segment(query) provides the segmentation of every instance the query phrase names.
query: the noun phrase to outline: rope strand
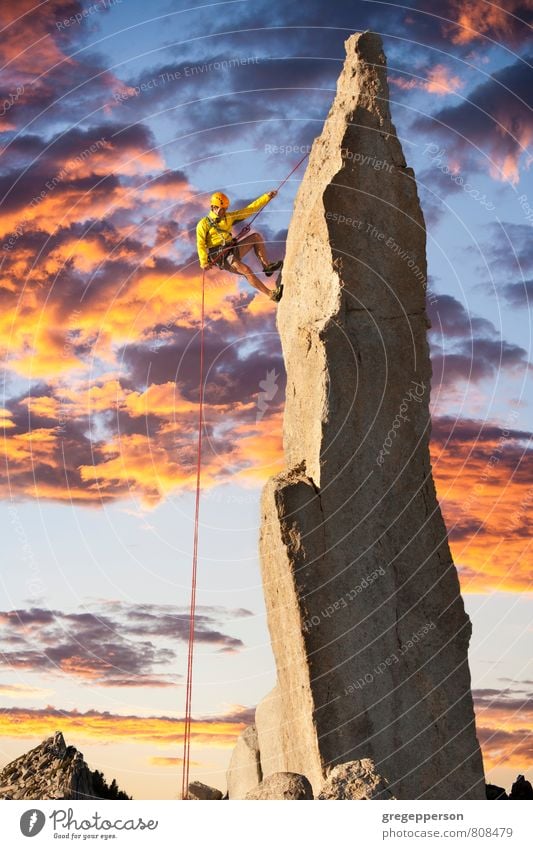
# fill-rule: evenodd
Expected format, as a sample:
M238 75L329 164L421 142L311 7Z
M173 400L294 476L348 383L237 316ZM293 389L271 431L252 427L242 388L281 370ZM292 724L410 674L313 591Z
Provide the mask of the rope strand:
M205 314L205 269L203 270L202 281L200 344L200 377L197 460L196 490L194 527L191 591L189 611L189 627L185 708L182 775L182 800L188 799L190 760L192 703L193 668L194 650L195 624L198 563L199 514L200 504L202 446L203 426L204 386L204 336ZM278 192L307 157L307 152L274 191ZM237 240L250 230L253 223L264 209L264 206L252 218L248 225L240 231L235 240Z
M204 379L204 336L205 302L205 270L202 277L201 321L200 340L200 383L198 433L197 466L194 530L191 592L189 614L189 628L186 696L182 782L182 799L188 799L189 772L190 760L191 722L194 643L198 554L199 516L201 479L201 467L203 423Z

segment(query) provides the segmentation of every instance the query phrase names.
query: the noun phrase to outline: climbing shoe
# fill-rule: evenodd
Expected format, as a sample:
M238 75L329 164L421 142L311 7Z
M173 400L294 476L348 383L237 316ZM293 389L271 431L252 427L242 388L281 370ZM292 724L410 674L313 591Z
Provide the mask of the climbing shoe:
M279 302L281 299L283 292L283 284L279 284L276 288L276 289L272 291L270 295L270 299L275 302Z
M283 266L283 260L278 260L280 261L272 262L262 268L267 277L270 277L272 274Z

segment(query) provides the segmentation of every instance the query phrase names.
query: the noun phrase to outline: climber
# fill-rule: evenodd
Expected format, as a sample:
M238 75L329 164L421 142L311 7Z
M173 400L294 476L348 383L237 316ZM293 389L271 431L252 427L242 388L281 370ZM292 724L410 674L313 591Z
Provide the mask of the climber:
M260 233L250 233L237 242L232 233L232 225L236 222L242 221L261 210L278 192L272 191L261 196L241 210L229 211L229 199L223 192L217 191L210 198L210 213L199 221L197 227L197 247L201 268L207 269L216 265L220 268L235 274L243 275L252 286L268 296L271 300L278 302L281 298L283 287L279 274L274 291L270 289L262 283L249 267L242 261L242 257L252 249L262 265L263 272L269 277L283 265L282 261L269 262L266 256L265 243Z

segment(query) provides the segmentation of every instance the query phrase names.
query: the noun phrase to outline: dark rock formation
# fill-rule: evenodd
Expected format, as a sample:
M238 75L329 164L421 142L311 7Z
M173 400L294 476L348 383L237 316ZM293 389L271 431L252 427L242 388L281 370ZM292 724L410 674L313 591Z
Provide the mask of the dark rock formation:
M533 800L533 790L532 785L524 776L520 774L512 786L511 792L509 796L510 800Z
M66 800L83 799L126 799L131 798L119 790L115 780L109 786L100 772L90 770L85 761L82 753L72 746L66 746L62 733L58 731L51 737L46 739L38 746L13 761L3 768L0 773L0 799L8 800L35 799L62 799Z
M486 784L486 798L489 800L509 800L505 789L493 784Z

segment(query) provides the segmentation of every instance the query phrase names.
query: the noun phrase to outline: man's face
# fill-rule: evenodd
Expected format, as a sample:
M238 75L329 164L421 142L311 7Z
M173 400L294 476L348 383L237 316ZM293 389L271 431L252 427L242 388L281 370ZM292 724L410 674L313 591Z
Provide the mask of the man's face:
M217 217L222 218L225 216L226 209L222 206L213 205L212 204L211 209Z

